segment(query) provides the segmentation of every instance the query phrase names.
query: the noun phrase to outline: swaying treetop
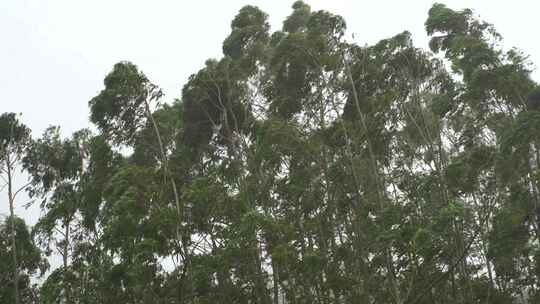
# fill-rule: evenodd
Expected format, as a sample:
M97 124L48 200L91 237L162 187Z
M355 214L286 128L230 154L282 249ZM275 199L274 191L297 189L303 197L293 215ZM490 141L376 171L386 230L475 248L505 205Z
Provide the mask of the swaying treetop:
M152 84L144 74L138 70L137 66L129 62L120 62L115 65L112 70L105 78L104 83L105 87L97 96L90 100L89 104L91 113L90 121L97 125L99 129L106 137L111 139L115 144L131 144L134 138L134 134L144 126L148 104L157 100L162 97L163 93L156 85Z

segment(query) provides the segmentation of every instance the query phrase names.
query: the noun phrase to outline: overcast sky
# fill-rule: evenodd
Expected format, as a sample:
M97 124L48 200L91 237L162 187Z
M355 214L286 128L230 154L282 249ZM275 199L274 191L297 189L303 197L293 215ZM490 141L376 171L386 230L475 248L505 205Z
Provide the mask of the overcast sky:
M135 0L0 0L0 112L22 112L22 119L33 131L33 136L39 136L48 125L61 125L64 135L88 126L88 101L102 89L103 78L117 61L128 60L138 65L152 81L164 88L167 101L181 96L181 87L190 75L202 67L206 59L221 57L221 43L230 31L230 22L241 7L247 4L256 5L269 14L272 30L280 29L283 19L291 12L292 0L254 0L250 1L232 0L223 1L197 0L192 1L170 0L139 1ZM408 29L418 46L427 47L427 39L423 25L433 1L371 0L307 0L314 10L324 9L343 16L348 24L348 39L353 35L359 44L370 44ZM540 2L536 0L493 1L483 0L472 1L457 0L453 1L439 1L454 9L471 8L485 20L494 24L503 37L505 47L516 46L528 54L533 62L540 64L539 17ZM38 208L24 209L20 200L16 212L32 226L39 216ZM8 213L6 194L0 192L0 215ZM540 74L537 70L533 76L538 82Z

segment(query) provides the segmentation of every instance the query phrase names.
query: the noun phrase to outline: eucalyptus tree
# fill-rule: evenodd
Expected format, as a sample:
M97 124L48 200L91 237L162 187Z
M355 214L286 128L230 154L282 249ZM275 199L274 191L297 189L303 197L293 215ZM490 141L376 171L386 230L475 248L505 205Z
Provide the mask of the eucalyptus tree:
M91 135L88 130L82 130L75 133L72 138L62 140L59 127L49 127L40 139L33 141L29 148L29 152L24 160L26 169L30 173L32 184L30 190L32 196L42 198L41 208L44 213L33 229L34 236L50 255L53 250L62 257L62 267L56 270L46 281L62 278L56 284L63 294L55 300L62 298L65 303L75 303L77 284L81 279L71 264L73 250L77 242L82 242L85 234L82 224L83 217L80 212L84 212L83 199L83 185L89 151L89 142ZM42 294L46 294L47 288L42 288ZM52 300L44 300L48 302Z
M211 298L225 296L232 301L243 303L249 301L261 303L270 303L271 299L266 284L267 273L263 266L264 260L260 230L255 219L258 212L254 195L246 177L247 155L250 144L249 138L254 121L255 110L262 106L255 96L260 96L260 79L262 64L265 60L267 44L269 40L269 26L266 14L253 6L243 7L231 23L231 32L223 44L224 59L216 60L208 60L205 68L192 76L184 87L182 96L184 115L183 143L191 149L192 171L198 173L192 183L186 186L186 194L189 194L188 201L193 212L213 211L211 207L202 205L209 199L192 192L202 185L222 189L223 195L218 199L227 202L210 214L208 219L215 218L216 222L210 222L204 226L196 227L202 242L207 242L211 246L205 246L203 255L194 260L193 271L207 265L197 265L203 261L218 259L214 265L224 264L220 267L212 270L218 274L218 283L207 296ZM212 254L208 259L202 257ZM236 280L227 273L232 273Z
M43 196L44 215L33 231L38 240L59 250L65 258L63 267L52 273L40 291L44 304L64 298L70 303L324 303L506 303L538 299L539 240L539 190L538 86L530 77L530 64L520 51L502 49L501 38L493 26L478 19L471 10L454 11L439 3L432 6L425 24L432 51L415 47L410 33L406 31L364 47L346 39L346 23L341 17L325 11L314 11L306 3L296 0L281 29L271 33L267 14L254 6L244 6L231 22L231 31L222 43L223 57L207 60L203 68L195 72L183 87L181 100L161 104L163 93L132 62L119 62L105 78L105 88L89 102L91 119L101 133L94 137L85 130L63 140L54 127L32 144L25 163L33 182L30 194Z
M216 187L228 195L218 197L233 208L238 197L247 200L248 206L241 209L246 215L228 218L227 235L239 238L251 229L262 235L257 242L262 249L254 265L266 264L272 271L273 290L272 297L275 303L281 297L290 302L316 302L383 299L390 297L400 304L405 298L400 295L400 278L393 261L395 253L381 244L389 240L359 239L370 231L380 234L394 233L395 240L400 234L391 230L399 208L388 207L385 187L377 182L387 166L392 163L388 149L393 132L387 123L395 123L397 115L394 109L412 90L406 79L400 78L400 69L408 63L404 55L415 54L407 34L386 40L374 47L365 49L343 43L345 24L340 17L323 11L313 12L303 2L295 2L291 16L285 21L283 30L272 35L265 48L266 55L259 59L259 73L251 75L229 68L244 58L231 56L218 61L209 61L206 67L190 79L183 93L186 144L196 147L202 161L216 169L206 169L206 174L186 189L187 199L192 201L194 212L211 201L199 187ZM354 284L361 286L365 282L365 288L340 288L338 284L354 279L352 268L358 273L385 271L395 276L388 289L391 293L370 294L371 289L385 279L381 276L376 279L368 276L357 278ZM336 219L351 212L351 206L357 206L352 215L353 227L342 225ZM366 267L372 255L383 257L382 265ZM365 218L376 205L380 213L371 224ZM431 62L423 56L411 71L420 70ZM233 22L233 33L237 30L234 23L254 8L246 7ZM343 252L350 250L350 258L333 256L338 248ZM256 272L254 287L261 276L267 281L265 272ZM426 70L416 77L436 78ZM359 124L359 115L369 117L370 121ZM352 245L344 239L355 237L357 241ZM253 291L261 296L265 294L265 288ZM365 244L380 243L365 251ZM251 84L246 91L241 85L247 81ZM340 137L347 145L334 144ZM358 177L360 169L371 173ZM343 185L351 181L351 189L343 189ZM391 61L395 64L385 69L386 61ZM249 29L265 28L258 23ZM248 140L241 141L243 133L249 135ZM221 262L234 265L234 259ZM332 180L339 173L342 180ZM371 102L374 108L365 112ZM252 45L266 43L262 39ZM249 278L242 284L247 284L254 279ZM240 271L238 266L230 270ZM254 23L261 19L253 17ZM280 140L277 135L289 140Z
M538 236L535 227L535 210L538 203L538 188L534 172L538 169L537 144L530 126L535 124L535 111L527 111L527 97L536 86L530 77L530 65L526 57L517 49L503 50L500 46L501 37L491 24L477 20L471 10L454 11L439 3L431 8L425 28L431 36L430 48L435 52L442 51L452 65L452 71L463 78L458 104L451 105L455 123L452 127L459 135L459 148L462 152L451 165L449 173L454 181L461 179L464 183L453 183L457 190L469 194L469 198L480 205L490 223L477 228L483 231L482 245L491 286L495 292L507 297L520 297L527 292L531 297L538 296L535 269L531 260L538 250L534 244ZM512 234L512 240L507 239Z
M131 169L157 173L151 177L170 186L169 190L160 186L152 201L157 200L155 211L164 214L169 210L174 211L175 215L167 213L168 225L173 224L175 236L171 240L173 248L162 254L180 260L186 260L186 247L190 237L185 237L184 208L181 204L180 195L178 188L180 182L174 171L169 164L171 155L175 147L175 139L178 131L176 122L180 120L174 115L171 107L164 105L152 112L152 105L158 103L163 94L157 86L151 83L148 79L134 64L127 62L121 62L116 64L104 80L105 88L89 102L91 113L91 121L97 125L103 137L108 139L113 145L134 148L134 154L130 159L125 174ZM118 199L117 194L104 199ZM106 206L115 202L108 200ZM121 172L115 172L119 177Z
M16 217L15 218L7 217L0 219L0 246L3 248L0 251L0 283L2 287L0 290L0 301L3 303L16 303L18 296L20 303L38 303L39 295L39 288L32 280L32 276L39 273L42 276L48 268L48 264L41 252L32 239L30 232L23 219ZM17 251L17 265L14 266L14 261L12 257L15 248ZM13 279L16 275L18 279L18 287L15 288ZM13 246L12 237L13 233L16 235L15 246ZM13 226L16 230L16 234L12 232ZM14 289L18 291L18 294L13 293Z
M181 217L181 209L176 183L168 170L168 152L164 143L158 126L152 114L151 104L159 101L163 94L160 88L154 84L133 64L129 62L119 62L114 66L112 71L107 75L104 81L105 88L95 97L89 101L91 115L90 120L96 124L104 137L109 139L115 144L133 145L137 132L142 130L147 123L152 126L159 150L161 164L174 193L174 199L179 217Z
M19 289L19 267L17 243L17 238L16 219L14 210L17 196L26 188L27 184L17 188L14 178L24 156L30 139L30 130L23 124L19 120L16 113L3 113L0 117L0 171L3 182L2 189L7 188L7 197L9 205L10 215L10 226L11 249L13 272L13 281L14 303L20 304Z
M523 97L536 85L529 78L525 58L516 51L502 52L495 44L499 38L492 26L476 19L470 10L456 12L435 4L426 23L433 51L444 51L451 68L428 52L412 46L410 34L406 32L365 48L343 42L345 25L343 20L326 12L312 12L306 4L297 1L281 32L253 37L254 50L264 50L265 55L255 61L245 52L227 53L236 34L226 39L224 59L208 62L206 67L190 79L183 93L186 144L194 147L204 165L195 184L188 185L186 199L193 200L193 211L202 212L211 199L200 189L216 187L227 194L216 200L225 202L241 198L251 205L244 218L228 217L228 236L244 236L243 222L263 236L257 241L261 247L259 263L272 272L274 302L285 294L287 301L329 302L356 299L400 303L434 301L436 293L462 303L483 299L504 299L527 287L519 284L506 291L498 286L493 269L493 256L500 241L492 242L503 224L496 224L509 215L501 203L518 194L516 186L499 193L510 172L501 168L510 164L497 158L498 143L492 141L493 134L519 141L510 127L525 103ZM517 184L534 194L533 170L529 170L528 177ZM256 62L256 69L234 70L236 62ZM533 225L533 208L524 206L524 220ZM256 16L250 34L265 28ZM531 278L529 269L523 276L514 271L512 280ZM499 255L499 273L509 264ZM242 15L255 10L248 6L234 20L243 20ZM296 232L290 235L277 228L280 224ZM289 140L280 145L275 133ZM336 287L347 280L352 288ZM381 284L389 288L373 292ZM515 145L508 139L502 147ZM307 265L320 271L315 275Z
M129 62L119 62L114 66L112 71L107 75L104 81L105 88L89 102L91 114L90 120L97 125L105 138L110 138L113 143L132 145L136 135L147 123L151 125L157 140L157 144L160 154L160 163L163 169L165 178L171 186L173 192L175 205L179 222L182 217L182 208L177 187L177 183L170 172L168 162L169 154L161 135L160 130L152 114L151 103L158 102L163 95L162 90L154 84L133 64ZM177 229L178 241L180 243L180 222Z

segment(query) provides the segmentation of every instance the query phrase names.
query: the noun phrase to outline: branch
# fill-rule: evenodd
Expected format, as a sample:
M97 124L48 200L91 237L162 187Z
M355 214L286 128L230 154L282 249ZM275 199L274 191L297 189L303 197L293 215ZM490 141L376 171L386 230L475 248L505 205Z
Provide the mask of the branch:
M59 229L55 226L54 229L55 231L65 238L66 237L65 233L61 230Z
M32 181L28 182L22 186L17 190L15 192L13 196L13 199L15 199L19 192L23 190L31 184L33 182L30 182Z
M22 205L26 208L24 209L28 209L30 206L31 205L35 202L35 199L32 199L28 201L23 204Z

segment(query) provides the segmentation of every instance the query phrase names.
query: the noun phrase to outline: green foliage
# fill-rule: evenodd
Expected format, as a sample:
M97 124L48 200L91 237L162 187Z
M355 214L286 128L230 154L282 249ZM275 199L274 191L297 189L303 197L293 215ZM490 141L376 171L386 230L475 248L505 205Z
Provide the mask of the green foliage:
M325 11L314 11L304 2L296 0L280 31L270 32L267 14L252 5L242 8L231 24L231 31L222 44L223 58L209 60L184 84L181 100L152 106L163 94L133 63L119 62L105 79L105 89L90 101L91 120L101 132L96 137L86 129L63 139L57 127L48 128L42 137L29 143L28 132L11 113L0 116L0 131L16 126L15 141L0 132L3 152L9 144L19 153L27 152L23 163L31 178L31 194L42 198L42 216L33 230L34 239L48 254L54 249L64 257L62 266L51 273L39 290L42 303L368 303L532 303L539 298L540 172L539 103L538 85L530 77L531 66L526 56L516 49L503 50L501 37L491 24L482 21L470 10L455 11L442 4L433 4L425 24L432 52L415 47L410 33L406 31L364 47L345 40L346 23L341 17ZM37 247L32 258L22 255L21 261L32 260L27 271L37 270ZM23 275L21 284L29 283Z
M20 298L23 303L37 303L38 295L38 288L31 279L33 277L42 276L48 268L49 265L42 255L40 249L34 244L29 231L24 221L19 218L7 217L0 222L0 245L2 249L0 251L0 284L3 288L0 288L0 302L5 303L15 303L13 282L14 271L12 255L14 251L10 238L12 232L11 228L10 221L15 221L16 239L16 244L18 260L17 270L19 274L19 292Z
M156 85L152 84L144 74L138 70L137 66L129 62L120 62L115 65L112 70L105 78L104 82L105 88L95 97L89 101L91 114L90 119L99 128L101 132L115 143L130 143L133 139L134 134L144 125L145 117L145 108L150 101L158 100L163 95L162 92Z
M16 113L3 113L0 117L0 158L4 158L7 153L23 154L22 153L29 138L30 130L18 120Z

